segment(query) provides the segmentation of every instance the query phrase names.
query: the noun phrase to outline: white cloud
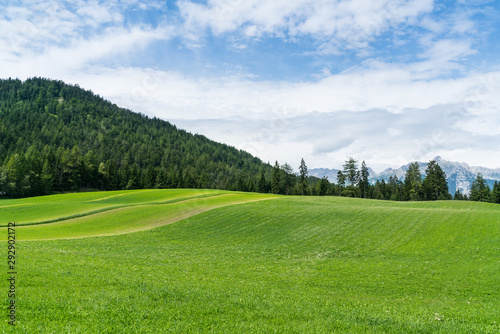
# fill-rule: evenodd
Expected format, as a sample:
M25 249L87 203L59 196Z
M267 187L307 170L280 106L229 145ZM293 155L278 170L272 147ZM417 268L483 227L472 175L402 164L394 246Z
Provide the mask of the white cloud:
M477 29L469 15L458 15L438 20L424 15L433 10L433 1L315 0L214 0L205 5L182 0L179 5L186 22L170 28L153 28L147 25L124 27L123 8L144 8L160 4L131 0L125 3L86 1L72 3L35 1L23 7L5 7L0 16L0 77L22 77L41 76L59 79L90 89L121 106L169 120L190 130L249 151L265 160L287 162L295 166L303 156L311 167L339 167L348 155L364 159L373 167L397 166L415 159L429 159L436 155L455 160L495 167L500 165L500 155L491 154L498 151L500 100L500 72L475 73L464 69L463 61L477 52L474 39L467 31L458 29L459 23ZM229 43L236 52L244 52L261 38L268 36L279 37L286 41L298 41L304 36L314 39L318 48L315 56L342 52L349 47L363 53L373 40L390 28L392 32L407 25L422 26L427 32L414 38L423 51L416 52L417 62L390 62L382 58L368 59L358 65L339 73L332 72L325 66L314 80L290 82L285 80L259 81L249 75L197 77L172 70L115 65L106 67L112 57L131 54L154 41L166 40L179 33L200 54L208 42L201 38L208 28L220 36L231 32ZM449 77L457 69L462 71L460 76Z
M89 87L121 106L168 120L181 127L249 151L266 161L290 162L294 167L303 156L312 167L339 167L348 155L372 162L372 167L398 166L413 160L427 160L439 155L454 160L494 167L500 166L500 156L489 154L480 159L478 153L474 153L475 161L466 152L484 151L487 146L493 151L499 151L500 147L496 148L500 110L500 72L485 74L472 74L466 78L428 81L413 81L411 70L414 66L402 67L395 69L378 64L378 68L353 70L339 75L332 75L317 82L290 83L282 82L257 82L234 78L225 78L198 80L173 72L157 71L152 69L126 68L114 70L100 70L93 74L78 74L78 82L84 87Z
M88 65L97 60L102 60L113 55L123 53L146 45L153 40L168 38L170 31L162 29L156 29L152 30L135 27L130 30L124 29L108 29L101 35L91 40L77 39L70 42L70 44L64 47L52 46L45 49L43 53L25 53L23 56L17 57L4 58L4 65L0 69L0 75L4 77L12 76L15 77L29 77L33 76L54 77L61 77L71 71L81 70Z
M79 16L83 18L86 25L97 27L103 23L114 22L120 22L123 20L123 16L117 12L111 12L111 9L101 5L99 5L97 1L92 1L79 8L76 12Z
M179 7L191 31L197 31L200 35L207 27L215 34L221 34L240 30L248 37L258 37L264 35L268 35L292 39L297 36L311 36L319 41L323 41L321 45L321 53L337 52L339 46L350 48L365 48L372 39L390 27L415 21L420 15L433 11L433 0L409 0L405 1L373 0L330 1L304 0L277 0L273 1L255 0L212 0L205 4L200 4L189 1L180 1Z
M0 13L0 75L4 77L10 76L23 78L35 76L62 78L69 72L83 69L94 62L108 59L110 56L129 53L147 45L153 41L161 39L169 39L173 34L173 29L160 27L154 28L144 25L127 27L123 26L123 13L131 6L139 6L143 2L129 1L124 3L108 2L99 3L94 0L69 3L65 1L56 1L46 2L42 1L26 2L23 7L7 6L4 11Z

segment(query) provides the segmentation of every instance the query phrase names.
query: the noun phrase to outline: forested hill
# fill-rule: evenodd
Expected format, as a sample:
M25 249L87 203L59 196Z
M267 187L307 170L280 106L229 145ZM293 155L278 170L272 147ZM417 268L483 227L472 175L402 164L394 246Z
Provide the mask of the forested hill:
M152 118L121 108L86 90L57 81L37 78L24 81L9 79L0 81L0 194L4 196L19 197L47 194L56 191L70 191L84 188L108 190L146 188L212 188L251 191L267 185L258 184L264 174L269 179L272 167L246 152L210 140L203 136L190 134L163 120Z

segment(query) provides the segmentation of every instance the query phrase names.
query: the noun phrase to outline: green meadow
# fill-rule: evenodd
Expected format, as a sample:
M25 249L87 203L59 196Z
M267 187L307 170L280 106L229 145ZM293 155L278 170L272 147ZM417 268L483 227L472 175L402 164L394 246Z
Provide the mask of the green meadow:
M486 203L455 201L420 202L395 202L333 197L292 197L210 190L181 190L143 190L66 194L14 200L0 200L0 226L16 221L16 308L17 324L15 330L7 324L8 282L6 260L0 290L4 307L0 332L39 333L416 333L500 333L500 206ZM2 226L4 254L7 259L7 230Z

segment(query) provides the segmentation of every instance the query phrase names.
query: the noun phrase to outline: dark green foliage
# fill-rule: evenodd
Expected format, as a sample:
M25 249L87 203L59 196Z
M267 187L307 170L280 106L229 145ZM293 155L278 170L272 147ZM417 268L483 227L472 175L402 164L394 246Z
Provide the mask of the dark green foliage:
M302 157L301 162L299 169L300 177L299 185L301 193L301 195L307 195L308 190L307 183L308 171L307 167L303 158Z
M339 191L342 192L344 187L345 187L346 178L343 172L339 170L337 173L337 182L339 187Z
M328 192L330 187L330 184L327 177L325 176L318 182L316 187L317 189L316 193L320 196L324 196L327 195Z
M263 171L266 179L271 173L272 167L249 154L230 146L214 142L201 135L193 135L163 120L152 118L120 108L89 91L57 81L37 78L24 81L8 79L0 81L0 194L9 197L21 197L47 194L56 191L73 191L85 188L106 190L148 188L171 188L182 187L227 189L253 191L259 180L259 170ZM269 187L262 183L263 188L257 190L269 193Z
M459 189L455 192L455 193L453 197L454 200L468 200L468 199L467 195L462 194Z
M419 164L416 162L410 164L405 176L404 185L405 186L406 198L407 200L414 201L422 200L423 198L422 180L422 176L420 172Z
M359 182L358 184L360 192L360 197L363 198L368 198L369 196L368 192L369 188L369 173L365 161L363 161L362 164L360 172Z
M395 176L389 178L389 180L387 184L385 198L392 201L400 201L405 200L406 196L404 189L404 184Z
M471 187L470 200L474 201L489 202L492 200L491 191L483 177L481 173L478 173L475 180L473 182ZM497 184L497 189L498 187L498 182Z
M258 192L265 193L269 192L270 188L265 176L264 170L262 169L261 169L258 182L257 189Z
M282 193L286 195L292 194L292 190L295 183L296 177L292 168L289 164L285 163L285 164L281 166L281 174L282 172L281 181L281 185Z
M272 180L271 189L272 193L276 194L280 193L280 189L281 181L280 183L281 175L281 170L277 160L273 169L272 176Z
M493 188L491 197L491 201L494 203L500 204L500 182L496 181L495 182Z
M427 200L444 200L451 199L451 195L449 194L447 181L446 180L446 175L436 161L433 160L429 162L426 171L426 175L423 181L423 186L424 198Z
M354 186L357 182L358 178L357 161L353 158L351 156L347 162L343 165L344 171L343 169L343 173L345 176L347 181L349 182L350 186Z

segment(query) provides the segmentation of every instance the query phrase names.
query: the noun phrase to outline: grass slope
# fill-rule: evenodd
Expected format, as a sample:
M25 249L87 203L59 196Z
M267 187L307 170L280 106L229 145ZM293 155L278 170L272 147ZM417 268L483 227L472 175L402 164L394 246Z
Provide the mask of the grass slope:
M80 193L40 197L26 200L9 201L0 205L0 224L5 227L9 221L16 221L18 238L22 240L40 240L70 238L81 238L112 235L135 232L149 229L171 223L218 207L253 201L274 198L269 195L241 193L213 190L179 190L151 190L117 191L101 193Z
M107 237L72 240L26 241L18 243L18 331L29 333L116 333L200 332L223 333L249 332L258 333L495 333L500 332L498 306L500 302L500 207L491 204L460 202L436 202L404 203L338 198L283 197L277 199L216 208L210 200L221 200L222 196L194 199L214 208L176 223L140 232ZM133 216L138 209L137 220L148 220L147 210L151 210L151 217L162 217L157 208L185 204L181 202L164 205L143 205L119 209ZM90 224L101 215L120 211L112 210L82 218ZM20 234L41 226L27 226Z
M11 221L15 221L19 225L24 225L61 219L103 210L128 206L143 204L164 203L169 201L207 195L216 195L222 193L221 191L205 190L179 189L168 190L170 191L158 190L143 190L77 193L35 197L22 199L0 200L0 225L4 226Z

